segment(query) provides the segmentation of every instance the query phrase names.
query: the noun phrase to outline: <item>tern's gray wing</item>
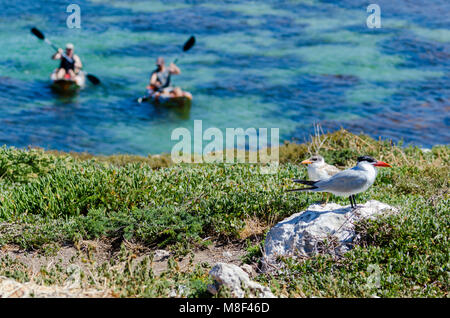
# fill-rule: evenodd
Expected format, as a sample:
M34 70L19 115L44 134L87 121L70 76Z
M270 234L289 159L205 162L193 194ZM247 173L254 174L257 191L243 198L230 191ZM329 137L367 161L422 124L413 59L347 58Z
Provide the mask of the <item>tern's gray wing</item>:
M328 179L319 181L313 185L319 188L315 191L324 191L328 192L345 194L346 193L351 193L359 190L360 189L364 188L368 181L366 175L360 171L349 169L340 172Z

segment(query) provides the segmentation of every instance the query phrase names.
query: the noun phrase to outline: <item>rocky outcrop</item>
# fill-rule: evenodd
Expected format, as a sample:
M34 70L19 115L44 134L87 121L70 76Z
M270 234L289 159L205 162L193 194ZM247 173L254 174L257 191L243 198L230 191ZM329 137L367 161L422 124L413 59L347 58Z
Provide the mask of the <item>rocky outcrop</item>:
M397 209L386 204L373 200L359 206L353 212L349 206L341 206L335 203L331 203L324 205L312 205L306 210L295 214L275 225L267 234L264 247L263 264L263 269L267 270L271 265L275 264L277 256L294 256L307 257L322 252L329 253L339 256L351 249L356 238L355 227L355 222L367 218L373 218L380 215L395 212Z
M208 286L208 290L213 294L216 294L223 285L230 290L232 296L238 298L248 297L271 298L275 298L269 288L250 280L249 275L242 269L236 265L223 263L217 263L211 270L209 274L214 279L214 284Z

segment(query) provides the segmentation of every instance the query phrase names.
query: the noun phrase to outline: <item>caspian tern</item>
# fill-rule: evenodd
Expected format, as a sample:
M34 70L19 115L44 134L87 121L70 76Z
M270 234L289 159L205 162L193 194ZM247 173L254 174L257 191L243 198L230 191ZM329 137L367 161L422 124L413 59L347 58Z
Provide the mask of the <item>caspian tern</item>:
M288 192L297 191L328 192L338 196L348 196L351 204L352 209L356 208L356 203L355 194L357 194L365 191L374 183L377 173L377 167L391 167L390 165L384 162L375 160L375 159L369 156L362 156L357 158L357 164L355 167L342 171L327 179L316 181L310 181L294 179L294 182L312 186L308 188L288 190Z
M301 162L301 164L307 165L308 176L311 181L317 181L326 179L332 176L341 171L341 170L331 165L327 164L322 156L318 155L315 155L310 158Z

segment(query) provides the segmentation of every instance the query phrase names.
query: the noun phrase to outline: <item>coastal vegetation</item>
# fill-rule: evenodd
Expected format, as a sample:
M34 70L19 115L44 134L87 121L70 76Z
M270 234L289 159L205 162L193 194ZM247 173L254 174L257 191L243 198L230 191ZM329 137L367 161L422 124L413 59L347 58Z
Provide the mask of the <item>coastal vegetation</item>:
M264 236L274 224L322 199L321 194L285 192L293 187L291 178L306 178L306 170L298 163L318 150L328 163L344 168L353 166L358 155L365 154L392 164L393 169L380 169L374 186L358 196L358 202L375 199L397 207L401 213L358 224L360 239L353 249L337 260L326 254L300 260L285 259L283 272L266 274L258 272L254 279L271 288L275 295L293 297L406 297L447 297L449 288L450 213L449 209L450 151L449 146L434 146L431 150L397 144L389 140L375 140L365 135L354 135L342 129L337 132L314 137L307 143L286 143L279 148L280 165L274 174L261 174L257 164L172 164L169 155L130 156L126 155L104 156L33 149L0 148L0 271L0 275L22 282L32 281L41 285L60 286L73 274L59 263L44 267L34 275L26 263L12 257L6 252L14 248L25 254L32 251L41 255L51 255L67 245L76 249L86 265L81 274L81 288L100 289L110 296L165 297L171 296L211 297L206 288L212 282L207 273L214 264L208 261L194 262L195 253L214 243L237 246L244 251L240 261L258 268ZM154 252L160 248L170 251L167 269L157 276L152 267ZM110 248L110 256L102 262L96 258L87 242L101 242ZM376 285L366 283L375 265L380 277ZM347 206L347 198L331 197L334 202ZM189 259L188 266L180 269L180 259ZM227 296L227 290L222 290L218 296Z

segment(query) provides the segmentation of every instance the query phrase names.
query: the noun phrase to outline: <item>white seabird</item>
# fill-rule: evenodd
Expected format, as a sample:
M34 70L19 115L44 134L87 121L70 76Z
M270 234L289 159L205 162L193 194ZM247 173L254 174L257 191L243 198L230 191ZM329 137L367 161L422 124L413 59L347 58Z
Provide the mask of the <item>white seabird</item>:
M362 156L357 158L357 165L354 167L340 172L327 179L316 181L310 181L294 179L293 182L304 184L311 186L310 188L288 190L288 192L297 191L327 192L339 196L348 196L351 204L351 208L356 208L355 194L357 194L365 191L374 183L377 173L377 167L391 167L390 165L384 162L376 160L369 156Z

